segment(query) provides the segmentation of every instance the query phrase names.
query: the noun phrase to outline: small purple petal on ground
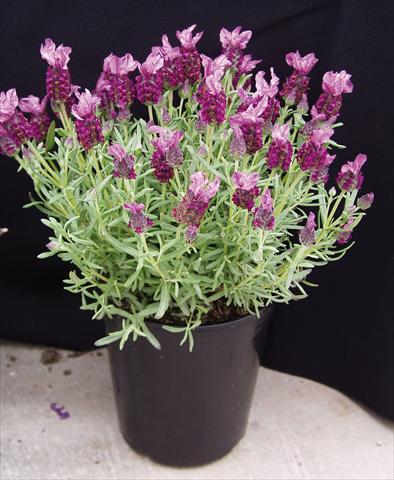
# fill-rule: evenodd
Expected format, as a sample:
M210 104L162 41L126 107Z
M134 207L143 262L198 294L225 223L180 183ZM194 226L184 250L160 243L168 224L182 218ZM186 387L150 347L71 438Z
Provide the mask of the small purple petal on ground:
M54 402L53 401L50 405L51 410L52 410L58 415L59 419L63 420L66 419L70 417L70 415L64 408L64 406L61 406Z

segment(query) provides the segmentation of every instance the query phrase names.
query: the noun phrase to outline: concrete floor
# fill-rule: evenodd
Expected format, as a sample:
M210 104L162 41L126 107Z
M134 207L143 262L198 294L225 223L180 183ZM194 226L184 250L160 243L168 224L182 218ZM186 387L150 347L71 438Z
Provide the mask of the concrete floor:
M377 417L336 391L311 381L264 369L260 370L248 431L243 441L225 458L207 466L183 470L160 466L133 452L126 444L118 431L110 377L105 349L74 357L71 352L59 350L60 357L56 363L44 366L42 359L43 348L5 342L1 347L1 438L1 458L0 477L4 480L36 480L184 479L393 479L393 425ZM62 405L71 417L63 419L49 407L52 401Z

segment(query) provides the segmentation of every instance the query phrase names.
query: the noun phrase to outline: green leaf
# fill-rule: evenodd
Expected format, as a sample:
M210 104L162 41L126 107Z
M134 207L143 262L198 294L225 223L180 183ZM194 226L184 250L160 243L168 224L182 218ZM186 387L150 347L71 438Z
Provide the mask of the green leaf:
M167 284L165 282L161 287L159 307L155 316L155 319L159 319L163 317L167 310L169 305L170 300L170 296L168 290Z
M55 121L52 121L47 132L46 141L45 143L46 147L46 151L48 151L52 150L55 144L55 139L54 141L55 135L55 131L56 125Z

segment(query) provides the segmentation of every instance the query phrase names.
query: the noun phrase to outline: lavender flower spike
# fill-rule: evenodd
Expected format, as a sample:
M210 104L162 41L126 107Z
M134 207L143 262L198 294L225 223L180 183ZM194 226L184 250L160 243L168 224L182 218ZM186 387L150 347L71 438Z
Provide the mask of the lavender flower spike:
M341 167L341 171L338 173L337 180L338 186L343 190L347 191L351 191L355 189L360 189L362 185L364 177L361 171L362 167L367 160L367 156L363 154L358 154L353 162L349 162Z
M127 154L123 147L118 144L114 143L108 147L108 152L114 159L114 176L129 179L136 179L136 174L134 168L134 159L133 155Z
M132 202L130 203L124 203L123 208L130 211L130 220L128 224L128 227L133 229L135 233L140 234L144 233L145 231L153 225L153 221L146 217L143 212L146 206L142 203L138 203Z
M196 33L193 37L192 33L196 25L193 25L182 31L177 31L176 35L181 44L180 50L182 55L183 71L185 79L192 83L192 84L198 81L200 77L201 63L201 58L197 51L196 46L197 42L201 39L203 32Z
M49 96L45 96L41 102L38 97L31 95L27 97L19 99L19 107L21 111L31 114L30 118L29 127L30 136L34 138L38 142L42 141L45 137L49 127L50 123L50 117L45 111L47 103L48 97Z
M304 245L309 246L313 245L315 242L315 229L316 225L315 220L315 214L312 212L310 212L305 226L301 229L299 235L299 239L300 243Z
M374 200L374 193L371 192L360 197L357 202L357 206L362 210L366 210L370 208Z
M255 228L260 228L266 230L273 230L275 222L273 214L273 203L271 194L269 189L266 189L261 197L260 202L260 206L254 209L254 218L252 223Z
M90 150L94 145L104 140L102 133L101 124L95 113L98 105L100 104L100 99L98 96L92 95L90 91L86 89L84 93L77 95L79 102L72 106L72 113L76 118L75 123L78 139L80 143L86 151Z
M309 77L307 76L318 60L312 52L303 57L297 52L291 52L286 55L286 61L289 66L293 67L293 72L286 80L280 93L287 103L298 105L301 101L305 104L307 100L305 96L309 88Z
M211 200L216 194L220 185L220 179L218 178L211 182L209 182L206 176L203 172L197 172L191 175L191 182L188 191L178 206L173 209L173 215L179 222L189 226L194 226L198 228L205 212L208 207Z
M272 135L272 141L269 148L268 153L267 160L267 164L270 169L277 168L281 168L285 171L288 170L291 162L293 150L292 144L290 143L289 138L290 128L288 124L281 125L276 123L273 128Z
M319 98L314 106L315 111L319 114L323 116L323 119L329 120L332 118L337 116L340 110L342 103L342 94L347 93L351 93L353 89L353 85L350 79L351 75L344 71L337 73L331 71L325 73L323 77L322 87L323 91Z
M30 128L27 120L21 112L17 109L18 103L18 97L15 89L11 89L6 92L0 92L0 152L4 152L8 156L13 156L20 147L30 136Z
M150 161L156 177L162 184L168 182L174 175L174 167L179 167L183 162L183 154L179 145L184 134L180 131L173 131L167 128L151 125L148 130L151 132L158 133L159 137L152 140L155 150Z
M255 199L259 194L259 188L257 187L257 183L259 179L259 173L253 173L249 174L244 172L235 172L231 178L236 188L234 193L232 197L233 202L240 208L244 208L250 211L253 209L254 205Z
M51 100L55 102L59 101L64 102L68 99L71 89L71 80L67 65L69 61L72 48L63 46L62 44L57 47L51 39L47 38L41 46L40 51L42 58L47 61L49 65L46 74L46 80L47 92Z
M155 51L150 53L144 63L139 65L140 75L136 77L136 93L139 101L144 104L156 104L160 102L162 95L163 82L160 75L158 75L159 70L163 67L164 61L163 57L159 52Z

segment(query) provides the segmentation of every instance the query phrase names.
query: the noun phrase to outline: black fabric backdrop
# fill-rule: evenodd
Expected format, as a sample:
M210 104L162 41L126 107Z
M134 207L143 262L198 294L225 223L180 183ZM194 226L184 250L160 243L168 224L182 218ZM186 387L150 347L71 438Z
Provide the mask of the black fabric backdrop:
M221 25L231 29L238 25L254 31L248 50L257 58L263 58L262 68L266 70L272 65L282 79L290 72L283 59L286 52L298 49L303 53L314 51L320 60L313 72L310 99L318 98L322 74L328 70L345 69L353 74L354 93L345 96L341 119L346 125L336 133L336 140L347 145L347 150L338 153L334 169L360 152L368 154L364 192L376 192L375 204L354 236L357 243L342 261L322 268L311 278L321 284L307 300L278 308L261 362L266 366L317 380L341 390L387 417L394 418L393 373L392 265L390 224L392 220L392 112L393 66L389 53L392 48L393 3L389 1L330 1L326 0L262 1L151 1L2 0L0 4L0 91L15 87L20 96L45 94L44 76L46 67L39 54L40 42L48 36L73 48L71 67L73 83L93 89L105 56L112 52L121 55L129 51L139 60L144 60L152 45L160 43L161 33L168 33L173 40L176 29L195 23L206 32L199 45L199 50L213 57L219 53L218 32ZM0 275L1 337L79 349L92 347L94 340L103 334L103 324L79 310L79 298L62 290L62 279L67 276L68 266L55 259L40 261L35 258L44 248L49 231L40 223L40 213L31 209L22 209L32 188L27 176L16 173L16 163L11 159L2 157L0 169L0 226L7 226L11 231L0 239Z

